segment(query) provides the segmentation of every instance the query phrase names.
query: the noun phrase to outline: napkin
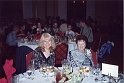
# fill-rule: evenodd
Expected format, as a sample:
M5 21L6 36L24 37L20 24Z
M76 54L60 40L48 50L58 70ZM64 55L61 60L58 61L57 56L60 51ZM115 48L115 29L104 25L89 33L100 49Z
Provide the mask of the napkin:
M8 83L11 83L12 79L12 74L16 72L16 70L13 66L13 60L10 60L10 61L6 59L5 63L3 67L5 73L7 78Z
M34 35L35 39L39 40L41 37L41 35L35 35L35 37Z
M7 83L7 82L5 78L1 78L0 81L0 83Z

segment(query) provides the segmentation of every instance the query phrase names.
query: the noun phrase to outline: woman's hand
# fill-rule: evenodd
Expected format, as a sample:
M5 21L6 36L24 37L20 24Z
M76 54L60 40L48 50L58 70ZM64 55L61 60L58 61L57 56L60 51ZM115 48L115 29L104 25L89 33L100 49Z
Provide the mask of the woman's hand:
M16 36L25 36L25 34L19 34Z
M21 40L21 37L16 38L19 40Z

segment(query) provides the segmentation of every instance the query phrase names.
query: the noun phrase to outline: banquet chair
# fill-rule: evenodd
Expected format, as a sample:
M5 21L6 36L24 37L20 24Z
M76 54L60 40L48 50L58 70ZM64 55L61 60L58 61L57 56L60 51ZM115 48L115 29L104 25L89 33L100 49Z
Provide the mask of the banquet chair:
M67 59L67 55L68 49L67 45L66 45L62 43L60 45L59 43L56 47L55 52L55 66L58 66L56 67L60 66L59 67L62 66L61 62L63 59Z
M97 52L98 48L99 49L101 41L102 35L99 33L97 33L93 35L94 37L94 39L92 40L94 40L92 45L91 48L93 51Z
M21 46L17 48L16 52L16 56L15 67L17 71L15 72L18 74L26 72L26 55L33 51L34 50L26 46Z
M101 35L100 45L99 43L99 48L106 42L109 40L108 35L109 34L103 33Z
M30 65L30 61L34 52L33 50L31 53L30 51L30 53L26 55L26 67L27 69Z
M98 57L96 52L94 52L91 48L90 50L92 54L92 59L95 67L96 66L97 66L98 61Z

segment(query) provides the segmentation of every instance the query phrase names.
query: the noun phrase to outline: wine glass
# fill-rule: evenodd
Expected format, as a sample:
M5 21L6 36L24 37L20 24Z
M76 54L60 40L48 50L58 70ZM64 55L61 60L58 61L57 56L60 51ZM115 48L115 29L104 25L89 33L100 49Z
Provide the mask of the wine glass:
M12 78L12 83L19 83L19 80L20 76L18 75L13 75Z
M62 67L64 71L65 70L67 61L67 59L63 59L61 63L62 63Z
M34 59L32 59L31 62L30 68L33 74L35 73L35 70Z
M32 70L29 68L27 71L27 76L28 74L27 78L30 79L32 77L30 77L32 73Z
M45 64L42 64L41 67L41 71L43 75L44 78L45 76L45 74L47 70L47 68Z
M47 80L46 78L47 82L49 80L48 78L49 72L50 74L50 69L49 68L51 67L47 66L46 70Z

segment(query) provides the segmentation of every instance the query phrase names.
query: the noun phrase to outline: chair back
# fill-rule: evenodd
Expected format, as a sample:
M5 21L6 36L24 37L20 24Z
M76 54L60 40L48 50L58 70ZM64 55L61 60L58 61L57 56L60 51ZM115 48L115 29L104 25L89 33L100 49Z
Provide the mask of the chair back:
M93 41L94 39L91 49L96 52L97 52L97 48L98 50L101 42L102 35L99 33L97 33L92 36L94 36L93 39L94 37Z
M66 45L62 43L63 44L59 44L56 46L55 53L55 66L61 66L61 62L63 59L67 59L67 55L68 49L67 45Z
M15 67L17 71L16 73L18 74L26 72L26 55L33 51L34 50L26 46L20 46L22 47L18 47L16 51L16 56Z
M96 51L95 53L92 49L90 50L92 54L92 59L94 63L94 66L97 66L98 61L98 57Z
M30 65L30 61L34 52L33 50L31 53L30 51L30 53L26 55L26 67L27 69Z

